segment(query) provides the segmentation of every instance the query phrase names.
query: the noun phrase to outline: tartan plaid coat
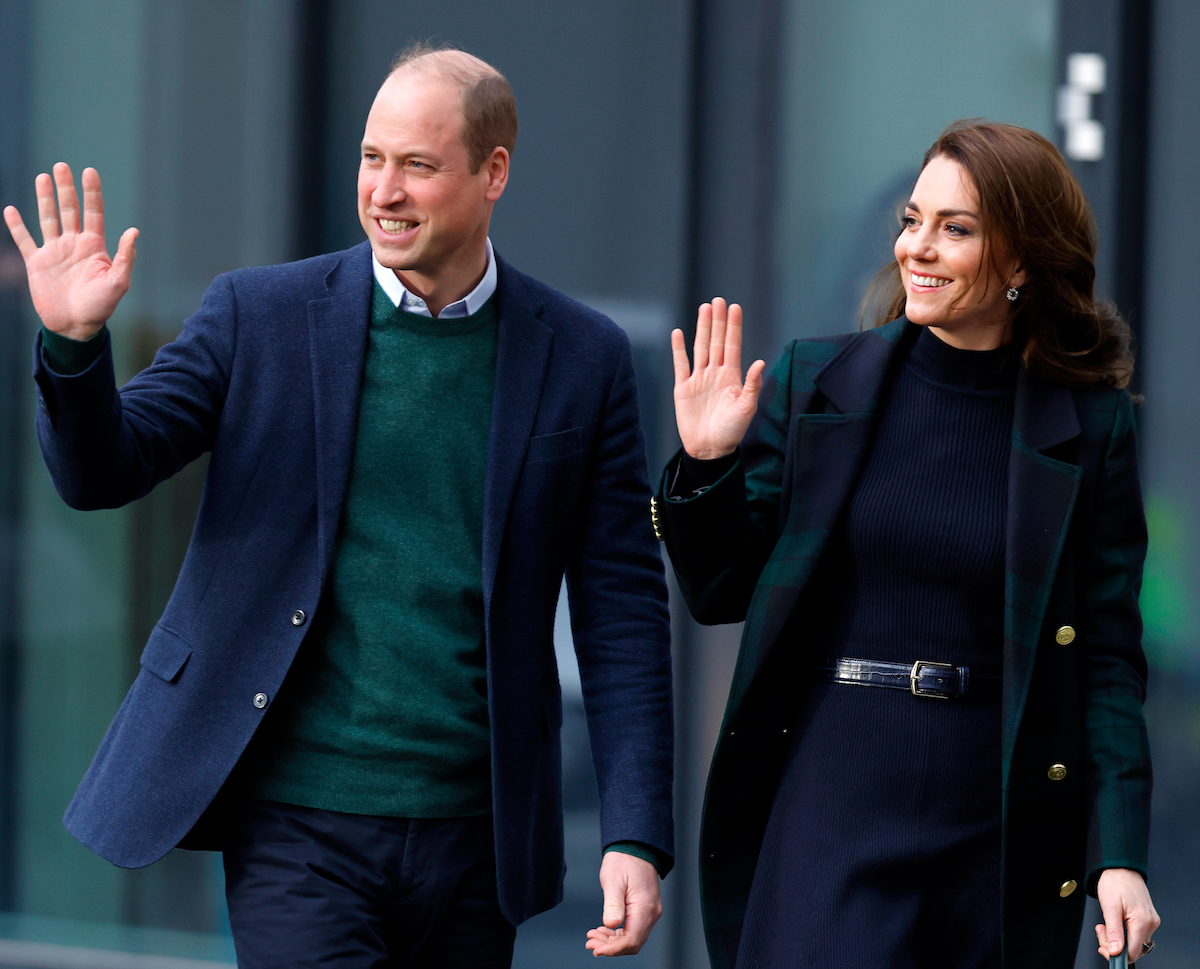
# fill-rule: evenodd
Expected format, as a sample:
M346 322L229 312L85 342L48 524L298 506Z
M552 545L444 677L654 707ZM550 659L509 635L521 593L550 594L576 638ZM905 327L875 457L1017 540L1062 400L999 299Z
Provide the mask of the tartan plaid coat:
M1130 394L1110 388L1070 389L1041 383L1022 367L1018 377L1010 458L1006 537L1002 762L1003 828L1003 966L1069 969L1074 963L1086 897L1106 867L1124 867L1146 873L1151 767L1142 707L1146 678L1138 602L1146 542ZM741 648L708 783L700 844L701 899L708 946L714 969L733 966L755 866L797 711L794 699L822 645L806 639L807 619L822 604L805 599L810 580L864 464L889 376L917 329L902 318L870 332L792 343L768 377L738 462L716 485L696 496L667 499L679 456L668 465L656 501L656 518L694 618L705 624L745 622Z

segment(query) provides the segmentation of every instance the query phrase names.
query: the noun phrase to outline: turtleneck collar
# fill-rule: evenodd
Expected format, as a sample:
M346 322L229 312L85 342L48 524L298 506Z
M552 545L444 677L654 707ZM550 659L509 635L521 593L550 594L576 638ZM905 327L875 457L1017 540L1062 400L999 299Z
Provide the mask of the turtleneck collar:
M1011 345L983 351L959 349L948 344L939 338L927 327L921 327L908 358L907 362L920 376L939 386L960 392L1000 395L1014 393L1020 363L1019 356Z

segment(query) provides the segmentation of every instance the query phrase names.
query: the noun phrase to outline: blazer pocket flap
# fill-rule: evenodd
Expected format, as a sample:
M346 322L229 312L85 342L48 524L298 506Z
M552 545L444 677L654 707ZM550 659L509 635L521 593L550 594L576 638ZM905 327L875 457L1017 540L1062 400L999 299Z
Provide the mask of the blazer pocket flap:
M160 625L156 625L143 651L140 661L142 667L169 682L175 681L192 653L192 648L186 641Z
M579 452L583 446L583 427L574 427L564 431L532 436L529 440L525 460L527 464L563 457Z

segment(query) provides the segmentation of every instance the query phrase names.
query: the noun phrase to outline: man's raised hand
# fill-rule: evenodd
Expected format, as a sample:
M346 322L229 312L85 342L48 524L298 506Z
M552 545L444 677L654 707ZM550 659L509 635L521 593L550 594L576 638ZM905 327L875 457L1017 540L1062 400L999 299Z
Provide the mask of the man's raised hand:
M740 363L742 335L742 309L735 303L727 308L724 299L716 298L710 303L704 303L699 310L693 352L694 371L690 368L682 331L677 329L671 335L675 378L674 397L678 429L684 448L690 456L700 459L713 459L732 453L741 441L755 413L765 363L760 359L750 366L743 385Z
M82 221L72 173L67 163L56 163L53 180L45 173L38 175L35 184L43 245L39 249L14 206L4 208L4 219L25 262L33 305L46 328L72 339L85 340L96 334L104 325L129 287L138 230L130 227L122 234L115 258L110 259L105 246L103 201L99 174L92 168L85 168L81 178L84 197Z

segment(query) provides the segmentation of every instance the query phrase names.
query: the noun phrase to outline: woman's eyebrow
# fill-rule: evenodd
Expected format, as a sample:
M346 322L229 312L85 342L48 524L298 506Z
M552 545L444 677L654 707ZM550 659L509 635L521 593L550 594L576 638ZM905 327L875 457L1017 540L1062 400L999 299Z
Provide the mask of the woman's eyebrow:
M946 218L962 216L967 216L972 218L979 219L979 215L975 212L971 210L953 209L942 209L937 212L938 217ZM910 199L906 204L906 208L910 209L920 214L920 209L918 205Z

